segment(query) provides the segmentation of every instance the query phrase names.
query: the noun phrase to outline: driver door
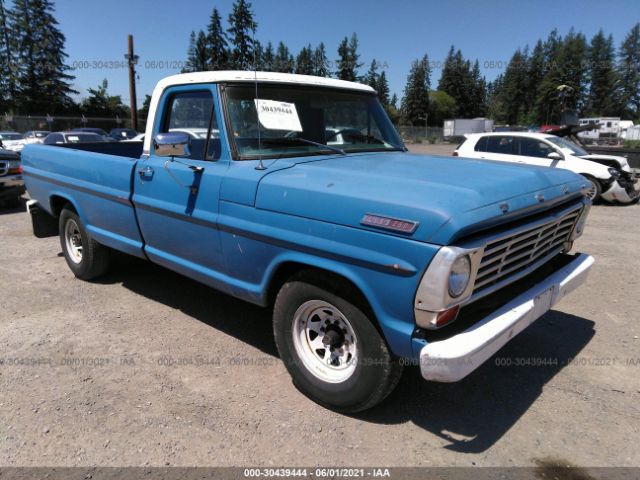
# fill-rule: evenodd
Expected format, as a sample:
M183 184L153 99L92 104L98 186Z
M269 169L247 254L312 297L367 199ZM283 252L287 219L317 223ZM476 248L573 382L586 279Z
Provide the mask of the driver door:
M515 148L520 161L522 161L527 164L550 167L556 167L558 160L548 158L548 154L558 151L550 145L539 139L523 137L517 137L516 139Z
M176 86L166 91L160 101L154 133L175 132L187 133L190 138L190 154L185 157L159 156L152 143L148 158L140 160L136 166L133 201L136 209L141 232L145 242L144 251L150 260L159 264L214 287L222 288L223 263L217 219L219 210L220 185L228 167L229 157L226 148L223 156L218 126L221 122L217 92L213 85Z

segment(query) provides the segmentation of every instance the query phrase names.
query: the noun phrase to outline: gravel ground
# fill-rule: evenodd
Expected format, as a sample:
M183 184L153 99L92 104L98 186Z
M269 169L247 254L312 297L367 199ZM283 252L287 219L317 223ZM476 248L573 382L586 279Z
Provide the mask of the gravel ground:
M516 338L470 377L454 385L424 382L416 369L407 369L397 389L383 404L364 414L345 416L322 409L297 392L277 356L268 312L226 296L159 267L126 257L121 257L109 275L98 283L75 280L64 261L57 238L39 240L32 236L27 213L0 210L1 265L0 286L0 466L139 466L143 465L218 466L336 466L507 466L557 463L584 466L640 466L640 331L637 314L640 310L638 241L640 229L640 207L593 207L584 237L576 243L577 249L595 255L597 262L586 284ZM502 366L533 358L547 359L547 366Z

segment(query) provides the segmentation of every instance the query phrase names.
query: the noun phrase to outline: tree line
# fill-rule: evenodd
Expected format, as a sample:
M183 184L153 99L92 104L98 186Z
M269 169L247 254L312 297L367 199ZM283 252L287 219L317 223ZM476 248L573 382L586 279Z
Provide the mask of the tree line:
M509 62L469 60L453 45L442 62L432 62L426 54L412 63L401 98L390 92L387 76L388 64L374 59L363 69L357 33L343 37L334 56L328 53L324 43L306 45L296 54L282 41L262 43L255 38L258 25L250 1L236 0L224 24L219 9L213 8L206 29L191 32L184 72L229 69L249 70L253 69L322 76L366 83L377 91L383 105L396 124L441 126L444 119L489 116L497 123L535 125L558 122L562 109L576 109L583 116L615 116L635 120L640 120L640 24L635 25L616 49L612 36L600 31L589 42L582 33L571 30L563 37L554 29L545 40L539 40L533 48L517 48ZM109 95L107 80L95 88L88 89L86 97L77 104L71 96L79 94L72 87L75 78L67 64L64 36L55 17L53 0L11 0L0 1L0 113L31 114L84 114L88 116L125 117L130 113L119 95ZM489 83L481 73L481 69L504 68L504 72ZM439 69L439 82L432 88L431 76ZM140 114L145 115L150 100L147 94Z

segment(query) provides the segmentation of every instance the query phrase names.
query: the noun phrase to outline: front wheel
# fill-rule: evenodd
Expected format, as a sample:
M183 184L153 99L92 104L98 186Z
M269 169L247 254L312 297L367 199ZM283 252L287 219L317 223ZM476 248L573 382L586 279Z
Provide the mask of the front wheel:
M600 200L602 189L600 182L597 179L590 175L583 174L587 181L588 180L590 184L587 189L586 196L594 203Z
M67 263L69 267L76 277L85 280L90 280L98 277L105 273L109 265L109 249L95 241L88 234L78 215L68 207L62 210L59 220L59 231L62 250Z
M283 285L276 299L273 318L275 339L280 355L296 386L301 392L319 404L340 412L358 412L372 407L380 402L394 389L401 375L402 367L390 353L383 339L370 318L349 299L357 298L352 287L339 281L337 288L322 281L321 274L314 272L306 272L293 278Z

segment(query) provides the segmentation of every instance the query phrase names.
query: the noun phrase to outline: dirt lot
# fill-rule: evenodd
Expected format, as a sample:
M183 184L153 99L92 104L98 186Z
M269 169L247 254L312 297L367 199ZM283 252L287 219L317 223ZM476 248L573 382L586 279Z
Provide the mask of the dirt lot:
M0 465L38 466L135 465L227 466L231 465L384 466L514 466L556 462L581 466L640 466L640 381L639 270L640 207L593 207L586 233L576 248L594 254L597 262L587 283L519 336L470 377L455 385L424 382L416 369L406 370L398 389L377 409L355 416L342 416L321 408L297 392L277 356L271 332L269 312L235 300L161 268L130 258L121 258L106 278L94 284L76 280L64 263L57 238L38 240L31 235L28 215L20 211L1 211L0 218L2 249L0 277ZM547 359L547 366L514 366L528 359Z

